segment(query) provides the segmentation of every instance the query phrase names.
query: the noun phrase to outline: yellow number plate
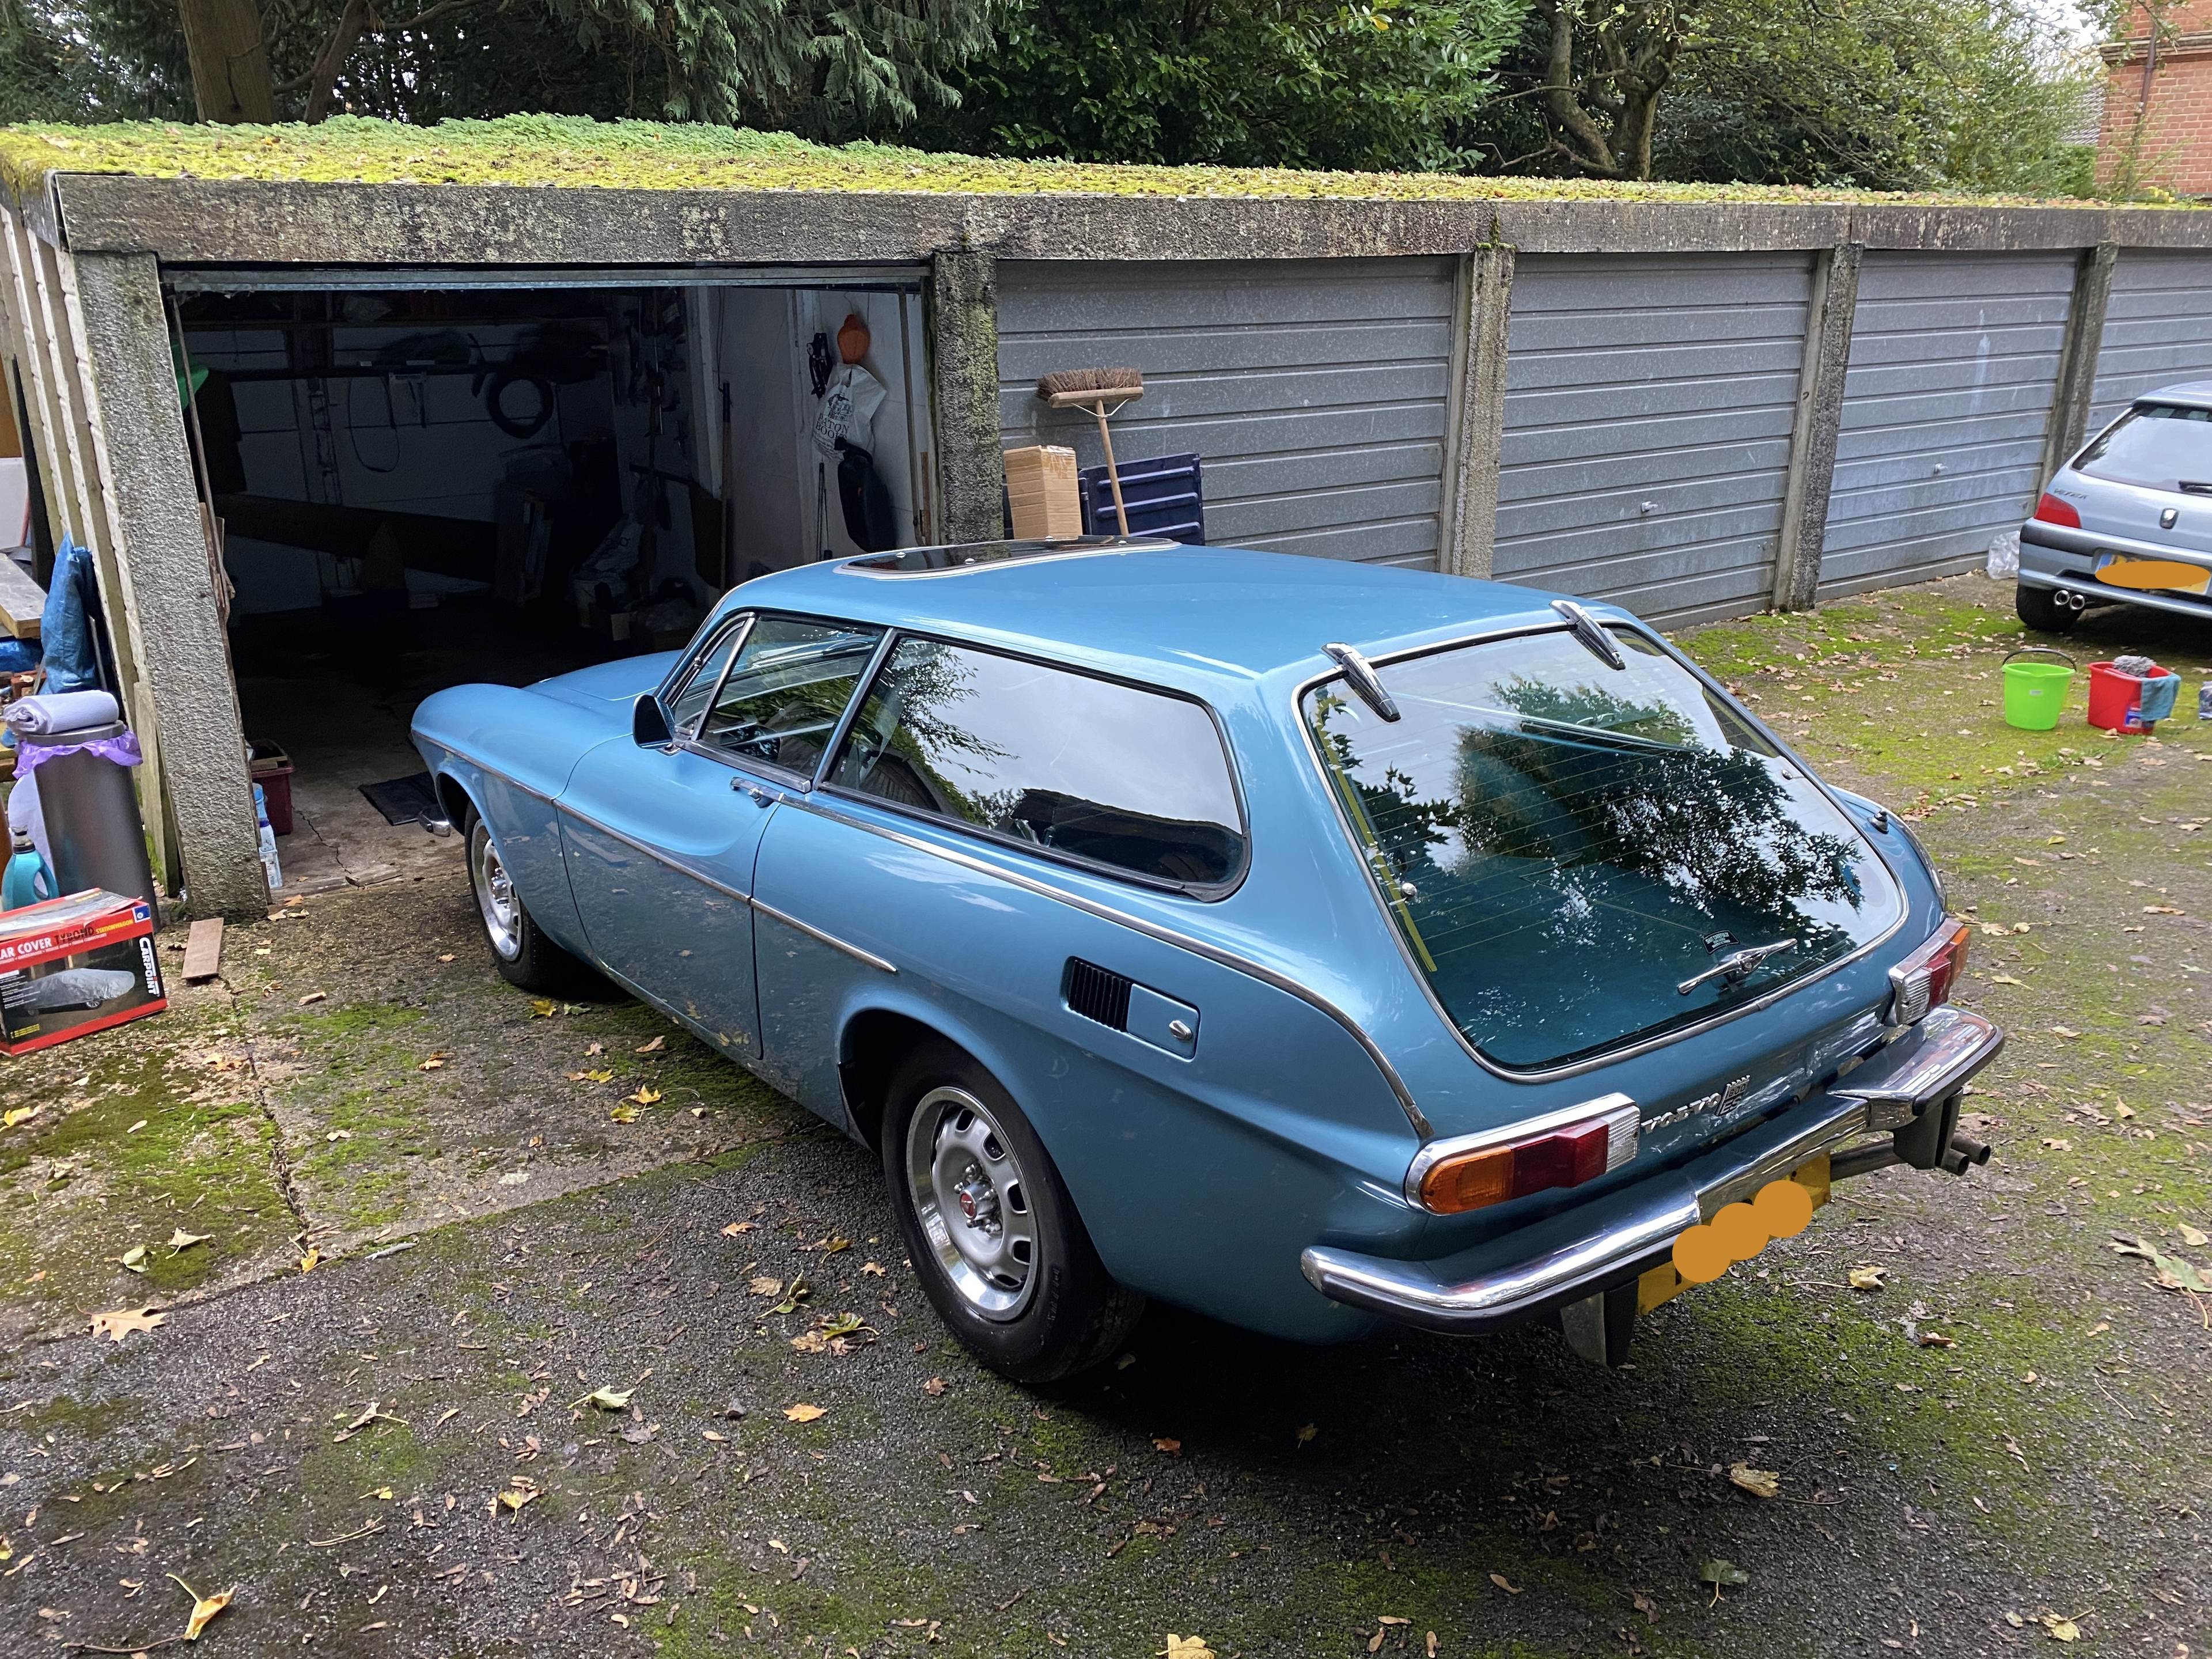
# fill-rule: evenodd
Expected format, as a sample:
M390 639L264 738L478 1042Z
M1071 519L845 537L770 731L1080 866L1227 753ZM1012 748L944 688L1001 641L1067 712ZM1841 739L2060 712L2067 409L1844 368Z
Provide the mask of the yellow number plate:
M1643 1273L1638 1282L1638 1310L1645 1313L1668 1301L1692 1285L1720 1276L1713 1272L1698 1279L1687 1277L1672 1260ZM1814 1211L1827 1202L1831 1194L1829 1155L1825 1152L1793 1172L1788 1182L1804 1189ZM1737 1240L1729 1253L1736 1260L1748 1260L1775 1237L1794 1236L1805 1224L1801 1221L1784 1233L1767 1229L1755 1244L1748 1237ZM1714 1221L1718 1223L1732 1211L1742 1210L1747 1217L1758 1217L1767 1191L1789 1183L1776 1181L1765 1188L1751 1205L1728 1206ZM1766 1200L1768 1214L1776 1214L1790 1206ZM1688 1233L1711 1233L1715 1223L1708 1223L1690 1230ZM1743 1217L1729 1217L1738 1230L1753 1224Z
M2204 594L2212 585L2212 568L2179 562L2115 556L2096 571L2097 579L2102 583L2139 591L2166 591Z

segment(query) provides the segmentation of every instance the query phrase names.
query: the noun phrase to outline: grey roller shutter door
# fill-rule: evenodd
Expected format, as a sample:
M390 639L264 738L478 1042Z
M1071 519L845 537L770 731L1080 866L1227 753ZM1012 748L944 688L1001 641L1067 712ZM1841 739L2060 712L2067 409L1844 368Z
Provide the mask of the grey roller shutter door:
M1869 252L1862 264L1833 485L1820 574L1822 596L1931 577L1981 562L1994 536L2018 527L2035 500L2077 263L2074 253L1976 254Z
M1001 433L1006 447L1044 442L1073 447L1085 466L1103 459L1091 417L1081 410L1052 411L1033 396L1036 378L1049 371L1133 364L1144 373L1146 395L1113 420L1115 455L1126 460L1194 452L1201 457L1209 542L1433 568L1437 560L1454 307L1453 261L1419 259L1105 264L1006 262L998 267Z
M1753 612L1769 602L1811 289L1808 255L1663 257L1527 257L1517 262L1508 337L1507 390L1494 571L1498 577L1617 602L1645 615L1668 620Z
M2121 252L2115 266L2097 365L2088 429L2093 434L2117 416L2133 398L2166 386L2212 377L2212 254L2178 251L2127 249Z

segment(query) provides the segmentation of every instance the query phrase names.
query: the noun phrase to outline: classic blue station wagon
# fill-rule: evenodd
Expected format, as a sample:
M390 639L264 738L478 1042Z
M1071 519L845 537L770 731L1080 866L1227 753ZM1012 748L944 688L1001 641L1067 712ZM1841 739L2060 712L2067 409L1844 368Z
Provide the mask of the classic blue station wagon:
M1619 1364L1639 1313L1804 1226L1835 1180L1894 1163L1962 1174L1988 1152L1958 1131L1959 1097L2003 1033L1948 1001L1967 938L1906 826L1873 803L1830 788L1717 684L1631 615L1508 585L1260 552L1098 539L912 550L805 566L737 587L682 653L614 662L522 689L465 685L422 703L413 732L457 827L496 967L518 986L546 991L592 969L647 1000L878 1153L911 1257L933 1305L979 1357L1012 1377L1042 1382L1110 1356L1149 1296L1290 1339L1346 1340L1386 1321L1468 1333L1549 1319L1585 1358Z

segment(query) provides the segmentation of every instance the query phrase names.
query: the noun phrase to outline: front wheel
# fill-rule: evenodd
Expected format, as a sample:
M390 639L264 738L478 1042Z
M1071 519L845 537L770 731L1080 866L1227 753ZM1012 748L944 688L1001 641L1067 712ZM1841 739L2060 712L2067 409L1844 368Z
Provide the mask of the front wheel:
M984 1364L1013 1381L1036 1385L1071 1375L1109 1358L1133 1328L1145 1305L1143 1297L1118 1285L1108 1274L1048 1153L1013 1100L981 1066L950 1043L931 1043L910 1055L892 1083L881 1143L886 1176L906 1244L926 1294L961 1341Z
M2045 632L2059 634L2070 633L2079 623L2082 612L2058 604L2053 591L2021 584L2016 586L2015 605L2017 616L2029 628Z
M525 907L482 817L471 814L467 830L468 869L472 890L494 963L501 975L517 988L543 994L563 995L584 988L591 977L590 969L544 933Z

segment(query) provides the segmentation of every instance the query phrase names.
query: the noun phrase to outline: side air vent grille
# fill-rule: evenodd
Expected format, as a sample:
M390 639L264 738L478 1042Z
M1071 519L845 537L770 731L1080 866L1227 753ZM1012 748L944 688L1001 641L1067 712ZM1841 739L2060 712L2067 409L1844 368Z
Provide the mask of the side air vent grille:
M1076 1013L1118 1030L1127 1030L1133 981L1128 978L1079 958L1068 959L1065 996L1068 1006Z

